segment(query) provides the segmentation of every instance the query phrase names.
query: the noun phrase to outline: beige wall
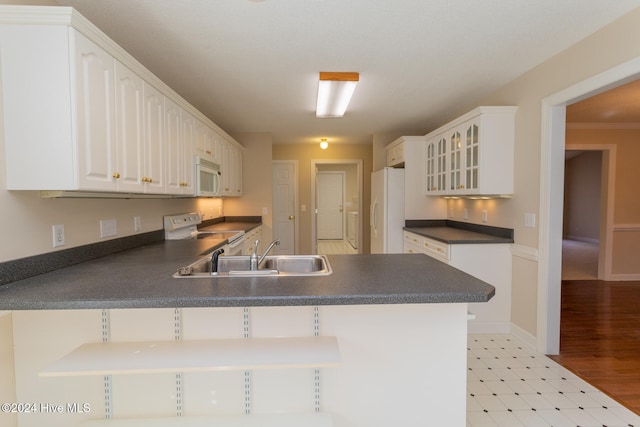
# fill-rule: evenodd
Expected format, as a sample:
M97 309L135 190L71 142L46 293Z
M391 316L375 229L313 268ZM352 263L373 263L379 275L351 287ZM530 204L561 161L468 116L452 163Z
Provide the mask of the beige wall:
M563 237L568 239L598 243L599 238L600 226L600 212L602 160L602 153L598 151L585 151L566 160L565 165L564 198L563 225ZM567 137L567 144L571 143Z
M273 233L272 200L272 137L270 133L239 133L233 137L245 147L243 155L243 198L230 198L224 199L224 216L261 216L263 222L262 233L262 240L269 243L272 239ZM267 213L263 215L263 208Z
M311 160L335 160L337 164L342 160L353 160L360 159L363 163L363 189L362 202L363 210L368 212L370 201L370 178L373 162L372 146L360 144L331 144L327 150L320 149L319 145L303 144L296 145L286 144L273 144L273 160L298 160L299 188L298 208L299 220L299 253L311 253L312 249L311 232L311 184ZM370 248L369 221L368 215L360 215L362 219L363 241L363 252L368 253ZM301 205L306 205L306 213L300 210Z
M553 58L513 81L501 89L465 109L468 110L478 105L517 105L515 161L515 194L512 200L504 203L497 212L497 222L507 224L512 223L515 229L515 243L525 248L537 250L539 228L524 228L524 213L534 213L539 216L540 196L541 115L543 99L610 68L640 56L640 44L635 41L640 39L640 9L636 9ZM537 333L537 316L535 308L537 291L537 260L524 258L514 259L513 275L512 320L516 326L533 335Z
M634 128L620 128L616 129L604 128L595 128L591 125L588 129L580 128L568 128L566 134L566 144L601 145L616 145L615 172L615 186L613 194L613 224L614 228L612 246L612 265L611 274L616 275L640 275L640 266L637 261L640 257L640 198L638 194L637 184L640 180L640 170L637 165L640 158L640 129Z

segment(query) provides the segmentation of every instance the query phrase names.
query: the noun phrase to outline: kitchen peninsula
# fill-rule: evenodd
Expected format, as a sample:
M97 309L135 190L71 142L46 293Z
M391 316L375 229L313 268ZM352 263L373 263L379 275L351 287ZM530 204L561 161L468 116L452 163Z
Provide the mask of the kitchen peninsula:
M419 425L423 424L465 426L467 303L491 300L495 288L452 267L421 254L328 256L334 274L318 277L237 277L194 279L173 279L176 268L188 264L212 249L206 239L158 242L8 284L0 287L0 309L12 310L17 399L23 401L84 402L92 408L88 413L65 413L55 417L48 413L19 414L20 426L51 425L78 425L90 419L93 425L126 425L123 420L161 418L175 426L201 418L209 422L222 416L237 420L220 425L251 425L250 420L267 425L262 416L275 417L286 426L290 416L306 425L356 426ZM131 355L118 370L99 359L122 343L142 343L136 354L146 354L147 349L175 343L171 355L154 370ZM203 354L210 355L211 347L251 346L227 363L206 362L195 368L180 365L180 350L204 344ZM58 369L75 349L83 345L99 345L99 353L82 362L93 367L89 372L80 366ZM327 357L314 345L328 343ZM199 357L197 350L185 358L190 363ZM246 356L253 361L243 365Z

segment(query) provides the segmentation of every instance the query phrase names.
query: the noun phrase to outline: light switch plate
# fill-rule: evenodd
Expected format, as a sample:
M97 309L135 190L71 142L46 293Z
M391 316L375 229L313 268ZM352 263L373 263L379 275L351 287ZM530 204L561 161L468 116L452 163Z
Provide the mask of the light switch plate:
M536 214L534 213L525 213L525 227L528 228L535 228L536 226Z

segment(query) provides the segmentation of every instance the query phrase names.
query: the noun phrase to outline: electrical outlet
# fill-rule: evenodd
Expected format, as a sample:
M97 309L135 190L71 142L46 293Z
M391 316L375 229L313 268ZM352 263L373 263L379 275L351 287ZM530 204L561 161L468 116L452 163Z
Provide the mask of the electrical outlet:
M463 213L463 218L464 220L468 220L469 217L468 210L467 208L464 208Z
M52 225L53 239L53 247L57 247L65 245L65 240L64 225L62 224Z
M482 222L488 222L488 214L487 210L482 210Z
M134 219L134 232L140 232L142 229L140 216L135 216Z
M262 215L268 215L268 209L267 207L263 207L262 210Z
M100 234L101 238L111 237L117 235L117 224L115 219L110 219L106 220L100 220Z

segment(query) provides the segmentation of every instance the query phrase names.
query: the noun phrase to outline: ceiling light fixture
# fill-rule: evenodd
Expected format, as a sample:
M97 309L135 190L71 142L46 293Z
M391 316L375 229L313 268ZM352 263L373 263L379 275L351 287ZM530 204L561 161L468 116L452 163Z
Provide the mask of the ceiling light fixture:
M327 138L321 138L320 147L320 148L324 150L328 148L328 145Z
M355 72L320 72L319 80L316 115L319 118L343 117L359 79L359 73Z

